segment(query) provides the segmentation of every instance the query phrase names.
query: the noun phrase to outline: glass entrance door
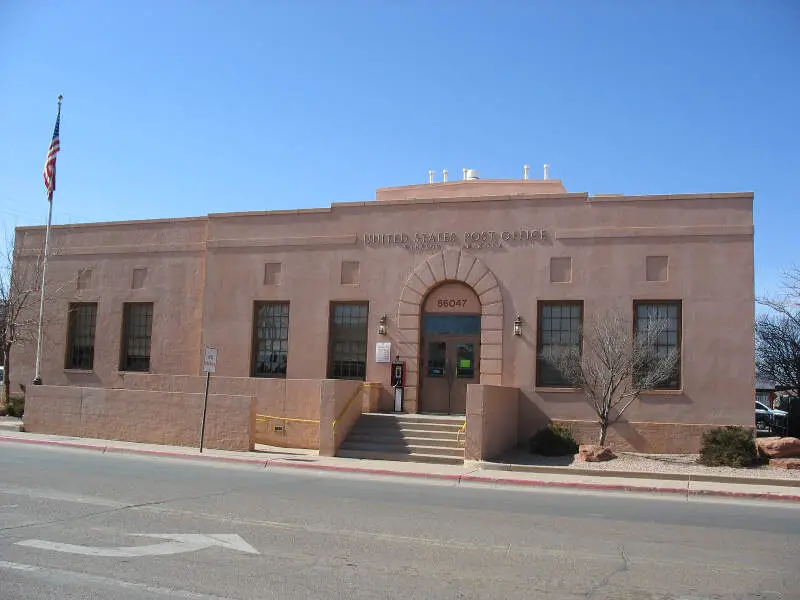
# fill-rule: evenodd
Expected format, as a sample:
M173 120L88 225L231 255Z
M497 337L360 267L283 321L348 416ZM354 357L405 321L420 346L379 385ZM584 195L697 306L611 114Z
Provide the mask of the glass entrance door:
M444 414L466 414L466 386L470 383L479 383L479 366L478 362L480 338L479 334L464 335L454 334L430 334L425 336L423 349L420 396L420 412Z

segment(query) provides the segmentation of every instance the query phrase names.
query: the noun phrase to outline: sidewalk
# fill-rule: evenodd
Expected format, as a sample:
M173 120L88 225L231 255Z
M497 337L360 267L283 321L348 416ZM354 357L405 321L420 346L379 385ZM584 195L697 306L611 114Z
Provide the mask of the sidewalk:
M561 488L667 494L689 498L707 496L800 502L800 480L746 478L605 471L585 471L555 467L486 463L459 466L389 461L366 460L318 456L316 451L260 446L253 452L235 452L204 449L202 454L195 448L169 446L29 433L0 429L0 447L6 443L22 443L76 448L93 451L159 456L180 459L248 464L258 468L279 469L288 468L399 477L410 477L453 482L459 485L470 484L496 486L500 485Z

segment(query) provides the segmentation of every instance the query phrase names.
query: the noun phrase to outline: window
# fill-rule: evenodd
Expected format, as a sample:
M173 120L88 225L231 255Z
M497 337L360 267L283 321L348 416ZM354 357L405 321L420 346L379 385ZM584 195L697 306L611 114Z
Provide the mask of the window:
M68 333L65 369L93 370L93 366L97 303L70 303L68 317Z
M252 376L257 377L285 377L287 368L289 317L289 303L256 302L254 316L254 344L253 353Z
M583 304L580 300L566 302L539 302L538 318L537 355L538 359L536 385L542 387L573 387L556 368L543 358L548 355L557 355L562 352L572 350L580 351L581 341L581 332L583 313Z
M150 370L150 358L153 312L153 303L124 303L122 351L120 370L125 371L141 371L146 372Z
M329 362L328 377L336 379L365 379L366 369L368 322L368 303L332 303L330 318Z
M667 355L671 350L676 350L680 356L681 348L681 303L678 301L634 302L635 320L635 327L637 332L647 327L650 319L664 320L666 326L665 330L660 333L655 344L655 352L660 356ZM679 358L673 374L656 387L656 389L680 389L680 358Z

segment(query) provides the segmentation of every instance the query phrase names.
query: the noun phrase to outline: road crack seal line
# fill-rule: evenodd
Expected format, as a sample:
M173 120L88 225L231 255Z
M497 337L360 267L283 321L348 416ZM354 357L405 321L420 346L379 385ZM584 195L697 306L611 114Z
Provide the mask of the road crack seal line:
M620 557L622 558L623 564L608 574L585 595L585 600L593 600L598 591L607 586L613 577L619 574L630 570L630 560L625 551L624 546L620 545L619 549Z

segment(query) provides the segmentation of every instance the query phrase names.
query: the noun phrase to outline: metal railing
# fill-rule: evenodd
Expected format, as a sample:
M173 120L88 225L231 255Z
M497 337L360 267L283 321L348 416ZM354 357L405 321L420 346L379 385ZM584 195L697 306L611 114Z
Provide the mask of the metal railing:
M332 426L334 433L338 423L350 409L363 390L371 388L382 387L380 383L361 383L345 407L333 421ZM265 423L271 421L275 421L292 422L320 424L320 419L308 419L256 414L256 423Z
M256 414L256 422L282 421L287 422L313 423L319 424L320 420L308 419L294 418L265 415Z
M349 410L357 398L359 398L363 390L378 387L382 387L382 385L377 383L361 383L354 394L345 407L336 418L332 421L332 429L335 436L336 425Z

